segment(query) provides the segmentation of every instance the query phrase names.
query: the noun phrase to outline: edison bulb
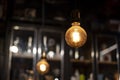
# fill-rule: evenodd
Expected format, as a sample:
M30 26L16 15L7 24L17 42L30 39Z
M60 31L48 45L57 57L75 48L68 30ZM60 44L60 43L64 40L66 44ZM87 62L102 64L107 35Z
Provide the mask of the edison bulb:
M80 47L84 45L87 39L87 34L85 30L81 27L79 22L73 22L71 27L66 31L65 36L66 43L71 47L75 47L76 48Z
M46 74L49 70L49 65L47 61L45 60L47 59L42 59L36 64L36 68L39 73L43 75L44 74Z

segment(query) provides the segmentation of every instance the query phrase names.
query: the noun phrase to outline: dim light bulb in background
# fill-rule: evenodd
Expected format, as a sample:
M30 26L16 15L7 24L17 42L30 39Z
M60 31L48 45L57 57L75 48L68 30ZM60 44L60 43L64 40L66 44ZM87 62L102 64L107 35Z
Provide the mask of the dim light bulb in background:
M10 51L14 53L18 53L18 47L16 46L11 46L10 49Z
M46 59L42 59L39 61L38 62L36 65L36 68L39 73L43 75L47 73L49 70L49 65Z
M69 46L77 48L83 46L85 43L87 39L87 34L85 30L81 27L79 22L73 22L71 27L66 31L65 35L65 39L67 43Z

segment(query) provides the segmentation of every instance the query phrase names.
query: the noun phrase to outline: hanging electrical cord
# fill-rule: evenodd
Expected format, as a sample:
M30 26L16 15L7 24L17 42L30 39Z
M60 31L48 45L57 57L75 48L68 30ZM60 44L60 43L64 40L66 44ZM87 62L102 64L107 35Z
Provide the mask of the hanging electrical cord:
M37 62L36 67L36 68L39 74L40 73L42 75L46 74L49 70L50 65L49 64L47 61L46 56L46 46L47 48L46 43L46 39L42 38L44 39L43 42L44 40L43 44L44 46L43 47L43 51L41 55L41 59ZM44 0L42 0L42 27L46 26L45 25L45 4Z
M44 29L45 25L45 2L46 1L42 0L42 26ZM45 51L46 53L47 49L47 44L46 46L47 42L47 37L45 35L43 38L43 51Z
M45 25L45 4L44 0L42 0L42 27L46 26Z
M83 29L80 25L79 19L80 21L80 14L79 10L74 10L72 14L72 18L73 16L72 21L72 26L66 31L65 36L66 43L71 47L77 48L81 47L86 43L87 39L87 34L85 30L84 31L84 27ZM77 4L77 2L75 3ZM77 6L78 5L76 5L76 6Z

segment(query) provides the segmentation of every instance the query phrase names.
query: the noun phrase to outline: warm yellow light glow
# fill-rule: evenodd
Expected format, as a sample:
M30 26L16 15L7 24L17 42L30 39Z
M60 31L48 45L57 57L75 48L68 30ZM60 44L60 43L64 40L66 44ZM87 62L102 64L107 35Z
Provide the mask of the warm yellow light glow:
M37 63L36 68L39 73L43 75L44 74L46 74L49 70L49 65L47 61L45 60L47 59L42 59Z
M46 71L46 65L45 64L41 64L40 67L41 72L42 71Z
M66 31L65 38L66 41L69 46L77 48L83 46L85 43L87 39L87 34L83 28L81 27L79 22L73 22L71 27Z
M80 33L76 30L72 33L73 41L77 43L78 42L80 41Z

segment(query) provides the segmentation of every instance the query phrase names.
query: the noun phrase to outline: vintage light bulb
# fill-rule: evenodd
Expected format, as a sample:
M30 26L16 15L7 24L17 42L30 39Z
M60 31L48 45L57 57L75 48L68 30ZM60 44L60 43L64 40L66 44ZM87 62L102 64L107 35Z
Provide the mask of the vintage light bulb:
M47 61L45 60L47 59L42 59L37 63L36 68L39 73L43 75L47 73L49 70L49 65Z
M85 30L81 27L79 22L73 22L71 27L66 31L65 35L65 39L68 45L71 47L77 48L83 46L85 43L87 39L87 34Z
M41 58L41 60L37 62L36 67L37 71L41 74L43 75L47 73L49 70L49 64L46 59L46 54L47 53L43 52Z

